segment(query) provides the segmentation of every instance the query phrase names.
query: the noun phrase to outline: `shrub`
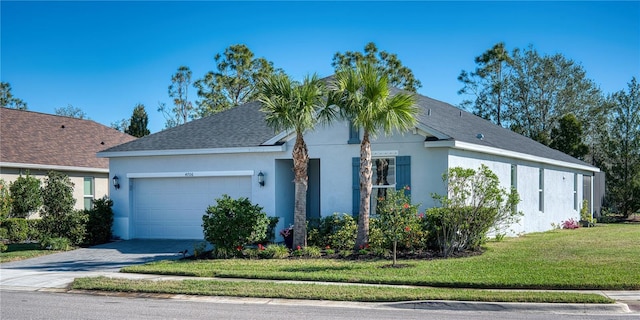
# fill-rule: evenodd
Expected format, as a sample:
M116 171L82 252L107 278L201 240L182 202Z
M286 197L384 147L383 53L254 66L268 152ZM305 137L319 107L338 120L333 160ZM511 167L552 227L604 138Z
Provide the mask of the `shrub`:
M66 251L70 249L71 248L71 244L69 239L62 237L55 237L51 238L46 238L41 241L41 247L48 250L62 250Z
M40 180L32 176L27 172L26 176L20 175L10 186L10 192L12 201L11 206L11 217L24 218L28 217L30 213L37 210L42 206L43 202L41 195Z
M49 216L44 217L39 224L41 236L43 238L65 238L70 241L70 245L78 245L84 242L83 241L86 233L86 225L88 220L88 216L83 209L61 216L57 218Z
M39 241L41 238L40 227L41 219L26 219L28 226L28 240L35 241Z
M279 217L268 217L269 221L265 238L262 242L264 245L264 243L273 242L275 241L275 229L279 221Z
M50 171L47 175L44 186L42 189L43 211L43 217L46 216L59 217L72 212L76 201L73 195L74 184L72 183L67 175L54 171Z
M379 216L378 223L383 236L391 246L394 267L396 265L397 257L397 252L398 242L406 239L408 234L412 231L412 227L422 230L421 226L417 222L418 205L411 205L411 201L410 196L405 193L409 190L409 186L403 189L399 190L389 190L384 198L379 199L377 210Z
M504 227L515 222L521 213L512 210L520 200L516 191L512 188L510 193L500 187L499 179L487 166L483 165L477 170L466 169L459 167L451 168L442 176L447 188L447 194L443 196L435 194L431 196L443 206L427 210L424 221L431 245L437 247L445 257L460 252L479 249L486 241L486 235L491 230L497 233Z
M113 216L112 205L113 207L113 201L105 197L105 198L94 200L94 207L90 210L84 210L88 218L86 226L86 232L85 243L91 245L106 243L110 241L112 236Z
M584 199L582 202L580 212L580 219L584 226L589 227L594 226L596 222L596 219L592 217L592 215L589 211L589 205L588 200Z
M12 203L12 199L10 195L9 188L8 184L6 183L4 179L0 179L0 224L9 217L11 210Z
M0 241L0 252L5 252L8 248L8 246L4 243Z
M8 232L7 228L2 225L0 225L0 243L4 241L2 240L7 240L8 238Z
M264 258L280 259L284 259L289 257L289 250L286 246L282 245L271 244L266 247L265 246L265 250L261 251L260 255Z
M28 224L26 219L22 218L8 218L3 224L7 230L7 236L10 242L16 243L19 242L24 242L28 237Z
M321 218L317 227L310 227L308 243L311 246L324 247L328 246L336 250L352 250L355 245L355 242L357 234L357 223L351 215L344 213L343 214L335 213L333 215Z
M203 218L203 227L205 236L205 240L214 245L214 256L221 257L237 256L241 254L243 247L249 244L258 242L265 239L269 221L266 215L258 205L254 205L246 198L232 199L226 194L216 200L217 204L213 206L209 206Z
M307 246L302 249L302 255L309 258L318 258L322 256L322 252L320 248L315 246Z

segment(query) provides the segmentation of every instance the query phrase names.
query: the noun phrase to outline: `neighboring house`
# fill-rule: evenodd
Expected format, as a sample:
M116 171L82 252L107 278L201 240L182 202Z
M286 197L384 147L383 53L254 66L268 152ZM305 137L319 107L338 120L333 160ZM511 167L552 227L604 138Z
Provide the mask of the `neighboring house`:
M29 174L43 181L49 171L54 170L68 175L74 186L75 209L81 209L90 208L93 200L108 195L110 182L109 175L109 159L99 158L95 154L101 150L135 140L136 138L90 120L85 120L67 117L6 108L0 108L0 177L7 182L13 182L21 175Z
M296 134L288 132L275 132L266 125L258 102L251 102L232 109L99 152L98 157L110 158L110 173L120 178L120 189L111 191L115 211L114 233L124 239L137 238L203 238L202 217L207 207L224 193L234 197L246 197L263 208L268 215L281 217L278 229L293 223L294 190L291 153ZM504 188L515 186L523 201L517 206L524 214L519 223L511 227L510 234L544 231L569 218L578 219L582 198L592 202L593 186L592 177L599 169L445 103L423 96L417 96L420 109L417 126L409 132L371 139L374 162L372 209L374 215L377 195L385 188L400 188L409 184L413 203L421 203L420 211L435 205L430 194L445 192L442 176L448 168L459 166L475 168L485 164L498 175ZM329 127L318 126L316 130L304 134L310 157L307 214L310 219L341 212L357 214L359 194L358 173L361 131L351 127L348 121L337 121Z

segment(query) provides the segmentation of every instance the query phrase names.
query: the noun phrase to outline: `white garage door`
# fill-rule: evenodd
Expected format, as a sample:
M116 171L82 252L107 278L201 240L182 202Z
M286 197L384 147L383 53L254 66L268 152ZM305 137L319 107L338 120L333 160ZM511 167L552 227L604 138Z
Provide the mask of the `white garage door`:
M132 224L133 238L160 239L203 239L202 218L208 206L215 204L215 200L225 194L233 198L244 197L251 199L251 176L235 177L201 177L179 178L141 178L133 180L133 201Z

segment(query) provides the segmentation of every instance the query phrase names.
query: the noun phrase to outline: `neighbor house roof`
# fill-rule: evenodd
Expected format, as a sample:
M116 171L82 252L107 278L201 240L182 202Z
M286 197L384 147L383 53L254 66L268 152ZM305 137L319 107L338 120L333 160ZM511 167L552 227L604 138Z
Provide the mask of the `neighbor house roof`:
M0 108L0 162L1 166L23 167L28 168L35 165L41 168L55 167L88 168L108 170L108 159L96 157L96 153L107 148L122 144L137 139L132 136L93 121L28 111L5 108Z
M265 116L260 110L261 106L260 102L250 102L222 112L144 137L134 141L105 150L102 156L112 156L120 152L133 153L144 155L146 151L166 151L202 149L255 148L264 147L267 141L278 141L274 137L279 135L266 125ZM577 159L532 140L446 103L421 95L417 95L417 101L420 111L417 117L419 128L423 129L427 134L438 138L438 141L426 141L425 147L432 142L461 142L471 145L492 148L570 163L584 167L598 169ZM398 93L399 89L393 89L392 93ZM481 133L482 139L478 138Z

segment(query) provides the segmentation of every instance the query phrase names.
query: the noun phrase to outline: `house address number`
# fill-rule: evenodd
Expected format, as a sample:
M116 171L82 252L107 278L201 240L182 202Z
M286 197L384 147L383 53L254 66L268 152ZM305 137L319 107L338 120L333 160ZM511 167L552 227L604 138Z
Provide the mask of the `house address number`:
M185 176L189 177L193 177L194 175L194 173L192 172L187 172L186 171Z

